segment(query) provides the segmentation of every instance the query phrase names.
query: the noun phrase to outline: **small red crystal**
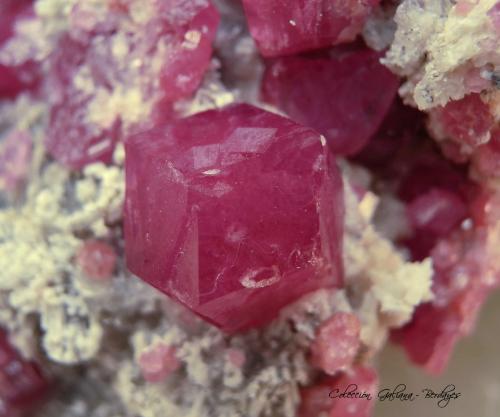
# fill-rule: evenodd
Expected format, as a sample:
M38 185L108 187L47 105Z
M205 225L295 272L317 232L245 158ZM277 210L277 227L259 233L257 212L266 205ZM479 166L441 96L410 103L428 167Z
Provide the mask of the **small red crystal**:
M24 360L11 345L8 340L7 334L2 330L0 330L0 416L5 417L15 416L22 412L28 411L46 396L49 387L49 384L36 364Z
M250 31L257 44L262 55L269 57L293 54L299 52L322 48L346 42L352 41L361 31L366 18L374 6L378 4L378 0L370 0L366 1L354 0L343 1L337 0L314 0L306 2L302 0L243 0Z
M360 335L360 323L357 317L351 313L339 312L325 322L318 328L316 336L311 348L311 352L312 356L311 360L314 365L328 374L332 375L350 366L354 360L358 351L360 344L359 333Z
M282 307L306 293L317 288L340 285L342 281L340 260L343 216L342 184L339 173L331 156L318 133L284 118L247 105L243 104L206 112L164 125L134 136L126 142L126 180L125 233L127 264L131 271L147 282L176 299L207 320L227 331L236 331L267 323L274 318Z
M104 242L95 240L86 240L77 253L76 261L83 272L89 279L100 281L107 280L112 276L116 263L116 254L113 248L108 244Z
M396 95L399 83L397 77L379 63L380 54L366 49L357 49L338 56L320 58L290 57L275 60L268 65L262 82L262 94L264 101L276 106L296 121L317 130L325 136L330 147L335 154L352 155L364 147L380 126Z

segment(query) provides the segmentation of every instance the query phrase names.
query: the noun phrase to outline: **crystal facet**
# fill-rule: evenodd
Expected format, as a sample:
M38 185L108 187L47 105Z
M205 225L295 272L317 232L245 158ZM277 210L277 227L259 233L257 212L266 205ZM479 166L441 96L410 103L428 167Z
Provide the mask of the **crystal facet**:
M126 185L125 230L127 264L130 270L147 282L176 299L207 320L227 331L237 331L264 324L273 319L282 307L307 292L321 287L338 286L342 283L340 260L343 216L343 199L341 178L323 139L318 133L284 118L248 105L241 104L202 113L164 125L131 137L126 143Z
M276 106L296 121L317 130L325 136L331 149L336 153L351 155L364 147L380 126L396 94L399 83L397 78L379 63L379 54L369 50L355 50L336 56L320 58L288 57L276 60L268 65L263 81L262 94L265 101Z
M257 44L263 56L281 56L330 46L351 41L361 32L365 19L373 7L378 4L378 0L359 1L355 0L342 1L338 0L314 0L306 2L302 0L243 0L250 31Z

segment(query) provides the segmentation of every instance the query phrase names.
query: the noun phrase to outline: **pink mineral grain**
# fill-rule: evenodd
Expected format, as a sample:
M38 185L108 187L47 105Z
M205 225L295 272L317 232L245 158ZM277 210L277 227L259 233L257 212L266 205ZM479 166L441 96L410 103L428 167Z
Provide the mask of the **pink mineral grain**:
M287 119L244 104L198 114L188 118L157 126L151 130L131 137L126 143L126 177L125 236L127 264L130 270L145 281L182 303L199 315L228 332L239 331L265 324L275 318L281 308L310 291L323 287L334 287L342 285L341 257L343 212L342 182L334 161L319 134Z
M350 313L338 312L319 327L314 341L311 347L311 360L314 365L328 374L333 375L339 371L348 368L352 363L357 355L360 344L359 333L360 335L360 323L358 319L354 314Z
M86 240L76 254L76 263L85 275L87 277L92 280L99 281L105 281L111 279L116 263L116 253L112 246L104 242L96 240Z
M29 411L46 397L49 389L49 383L36 364L24 360L12 346L9 342L7 335L3 330L0 330L0 417L13 417L18 416Z
M374 6L378 5L378 0L370 0L366 1L354 0L343 1L337 0L314 0L306 2L302 0L243 0L250 31L262 55L267 57L288 55L300 52L317 49L352 41L361 31L366 18Z
M9 192L15 192L26 179L29 172L33 144L32 139L28 133L23 131L11 131L7 136L0 144L0 189Z
M375 133L380 126L396 95L399 83L397 77L379 63L380 54L366 49L356 49L342 54L335 54L331 57L288 57L275 60L268 64L263 80L262 92L263 100L277 107L296 121L317 130L325 136L332 151L337 154L351 155L361 150Z
M215 7L207 0L192 2L173 0L160 2L146 0L144 5L145 11L140 20L132 22L127 2L110 2L108 13L103 15L82 3L75 5L71 11L69 31L62 35L49 60L49 76L48 85L51 92L51 111L46 143L47 148L53 157L70 168L77 169L95 161L110 162L116 142L133 129L142 129L153 122L154 109L162 103L166 108L174 101L191 95L199 85L209 64L212 52L211 44L214 39L219 17ZM125 30L128 24L131 31Z
M140 355L138 362L143 376L146 381L155 383L156 382L161 382L174 372L178 370L181 366L181 362L176 355L176 348L161 342L154 346L143 351Z

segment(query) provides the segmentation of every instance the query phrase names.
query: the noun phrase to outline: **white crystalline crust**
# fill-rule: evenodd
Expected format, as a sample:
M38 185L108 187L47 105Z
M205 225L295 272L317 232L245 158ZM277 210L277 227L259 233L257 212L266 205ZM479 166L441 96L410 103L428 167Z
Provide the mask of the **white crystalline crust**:
M437 0L404 0L398 7L395 17L397 28L394 40L383 62L393 70L408 79L400 91L408 103L416 105L419 109L424 110L446 104L449 100L459 100L472 91L467 85L466 78L471 72L476 71L487 79L491 80L491 74L500 69L500 48L499 35L487 13L498 0L479 0L475 2L452 2ZM464 3L470 3L471 9L466 15L460 10ZM495 85L492 81L490 90L496 89Z
M230 337L190 316L163 296L126 271L123 256L123 236L119 226L124 195L123 147L117 146L113 165L92 164L77 175L46 159L43 150L43 128L47 119L47 104L22 95L13 103L3 104L0 113L0 129L9 126L30 131L34 141L34 154L28 186L23 198L0 210L0 325L8 329L13 342L26 357L35 357L58 377L68 395L57 396L37 415L45 417L107 417L140 415L146 417L294 417L299 400L299 388L311 382L315 372L307 362L308 347L319 324L338 311L352 312L358 316L362 326L363 360L368 360L383 346L389 329L406 323L417 304L430 298L431 262L409 263L385 236L393 237L405 230L403 225L388 222L379 233L372 224L377 217L377 207L387 201L369 192L360 201L350 186L351 181L368 187L371 180L369 173L344 163L347 214L344 253L346 288L340 291L322 290L309 295L283 311L282 316L267 328L244 335ZM91 283L74 263L75 254L88 236L113 243L118 255L118 266L109 283ZM68 29L69 15L77 0L37 0L36 11L44 20L36 49L41 59L49 53L58 34ZM182 367L162 384L147 383L141 375L138 359L143 351L159 342L175 346ZM179 110L186 114L233 102L248 85L231 92L220 82L218 61L214 61L212 68L193 100L178 103ZM94 122L105 125L111 113L123 112L131 123L143 116L135 111L143 98L134 91L116 89L111 95L96 94L95 109L88 114ZM239 349L247 357L243 369L229 362L226 353L229 348ZM247 34L238 34L246 46L238 52L250 63L257 55ZM148 8L136 0L133 15L137 23L147 19ZM82 89L94 89L84 71L73 81ZM77 2L92 11L99 10L106 0ZM126 52L118 37L112 51L118 56ZM247 84L256 84L259 71L248 75ZM391 34L383 34L379 40L381 46ZM21 28L26 37L34 28ZM254 97L250 92L243 92L240 97Z

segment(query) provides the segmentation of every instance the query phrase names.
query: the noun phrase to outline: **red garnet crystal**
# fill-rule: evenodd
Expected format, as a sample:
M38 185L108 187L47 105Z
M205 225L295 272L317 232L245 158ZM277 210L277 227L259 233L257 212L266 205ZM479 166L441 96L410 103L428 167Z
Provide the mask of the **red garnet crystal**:
M265 101L276 106L296 121L317 130L325 136L331 149L337 154L350 155L360 150L378 130L396 95L399 83L397 78L379 63L380 54L366 49L351 51L331 57L316 58L298 57L289 57L276 60L268 65L263 81L262 96Z
M125 233L127 264L131 271L147 282L176 299L207 320L229 332L238 331L265 324L274 318L282 307L311 290L341 285L341 246L343 215L343 194L340 174L320 135L287 119L245 104L238 104L219 110L212 110L156 127L149 131L131 137L126 143L126 180Z
M258 46L261 53L265 56L281 56L309 50L317 49L351 41L361 32L365 19L373 7L378 4L379 0L349 0L345 1L335 0L243 0L250 31Z
M4 417L16 416L23 412L27 411L31 408L46 395L49 387L49 383L41 373L37 366L33 363L23 360L9 342L6 333L0 329L0 416Z

